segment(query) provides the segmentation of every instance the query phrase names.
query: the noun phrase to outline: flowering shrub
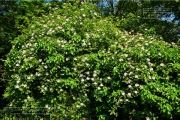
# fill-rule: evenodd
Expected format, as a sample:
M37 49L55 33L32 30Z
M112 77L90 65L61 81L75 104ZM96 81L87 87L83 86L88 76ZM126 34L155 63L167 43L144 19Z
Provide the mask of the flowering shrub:
M111 119L116 117L125 119L134 118L138 119L148 117L171 118L180 115L180 110L179 106L180 98L179 94L180 70L180 66L179 62L180 58L179 50L177 46L173 44L169 44L161 40L157 40L151 36L144 36L141 34L131 35L127 32L123 32L116 28L111 21L101 17L95 6L87 3L82 3L82 5L65 3L61 8L54 7L50 9L49 15L36 18L24 33L13 41L13 47L11 51L8 55L5 63L6 71L5 76L9 81L5 92L4 97L10 100L9 106L18 107L45 107L51 114L58 116L62 119L80 119L84 117L89 117L97 119Z

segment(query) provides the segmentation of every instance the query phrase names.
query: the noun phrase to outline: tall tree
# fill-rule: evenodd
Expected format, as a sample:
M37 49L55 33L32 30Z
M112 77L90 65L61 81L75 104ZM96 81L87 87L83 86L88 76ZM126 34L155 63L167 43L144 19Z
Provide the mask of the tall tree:
M180 7L179 9L180 2L175 0L171 1L163 1L145 0L140 0L137 2L132 1L134 0L130 0L124 1L125 0L120 0L117 4L116 12L116 16L119 17L120 21L122 22L126 22L126 23L125 27L123 24L120 25L121 29L124 29L128 31L142 32L146 32L145 31L141 29L146 29L150 30L150 28L154 29L156 35L161 35L164 39L165 41L172 42L178 42L179 37L178 35L180 34L179 27L178 25L180 20L179 11ZM170 20L169 22L167 19L168 17ZM151 17L148 17L148 15L151 15ZM162 19L165 18L165 20ZM157 11L157 15L156 13Z

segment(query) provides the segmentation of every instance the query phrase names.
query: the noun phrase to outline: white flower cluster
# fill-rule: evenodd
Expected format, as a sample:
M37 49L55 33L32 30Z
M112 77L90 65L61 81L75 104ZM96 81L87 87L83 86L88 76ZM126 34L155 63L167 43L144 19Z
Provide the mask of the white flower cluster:
M100 84L100 81L98 81L103 79L98 77L98 72L96 70L91 73L90 71L86 71L86 72L80 74L79 78L82 83L86 85L84 86L87 87L87 83L91 80L93 85L99 90L104 86L101 82ZM107 79L111 79L111 77L107 77Z

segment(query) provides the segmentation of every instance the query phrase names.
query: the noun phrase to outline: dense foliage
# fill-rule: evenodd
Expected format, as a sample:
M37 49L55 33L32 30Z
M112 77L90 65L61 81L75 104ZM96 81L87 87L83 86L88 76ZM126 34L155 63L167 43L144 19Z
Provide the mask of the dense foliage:
M0 101L1 101L0 105L0 109L1 109L5 106L8 101L4 100L2 95L4 92L5 88L5 84L9 81L1 75L5 72L4 67L4 61L6 58L6 54L9 53L9 52L12 47L11 41L15 39L18 36L22 34L24 28L25 30L27 27L31 22L33 17L40 17L40 16L48 14L48 9L50 5L49 3L43 3L43 0L33 1L23 1L15 0L11 1L1 0L0 3L0 92ZM52 3L51 3L52 8L54 6L52 5L57 3Z
M41 17L34 17L28 28L18 37L12 43L12 49L8 55L5 64L6 71L5 76L9 81L6 87L4 97L10 101L9 106L18 107L46 107L49 112L53 112L52 115L58 116L62 119L71 119L92 118L101 120L114 118L123 119L140 119L148 117L158 119L174 119L180 116L180 110L179 106L180 100L180 90L179 86L180 78L180 54L178 46L173 43L171 44L165 42L159 37L153 36L153 34L139 34L133 35L129 32L119 30L113 22L112 18L102 18L98 12L98 9L94 5L86 3L66 3L59 7L49 7L49 14Z

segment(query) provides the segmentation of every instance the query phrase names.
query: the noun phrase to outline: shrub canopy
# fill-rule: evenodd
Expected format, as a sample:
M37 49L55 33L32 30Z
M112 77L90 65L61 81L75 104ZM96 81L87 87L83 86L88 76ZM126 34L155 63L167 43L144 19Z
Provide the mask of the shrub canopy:
M152 36L145 36L141 34L133 35L127 32L120 31L111 21L111 19L102 18L98 12L98 9L93 5L87 3L77 4L64 3L61 7L49 8L49 15L37 18L33 18L34 20L24 32L21 36L17 37L13 42L13 47L11 51L8 55L5 63L6 71L5 76L9 81L4 96L11 101L9 106L20 107L47 107L50 113L54 107L53 114L59 116L63 119L80 119L83 117L87 117L103 119L111 119L117 117L125 119L133 118L138 119L148 117L171 118L180 115L180 107L179 109L180 95L179 83L180 81L180 56L178 47L174 44L169 44L161 40Z

